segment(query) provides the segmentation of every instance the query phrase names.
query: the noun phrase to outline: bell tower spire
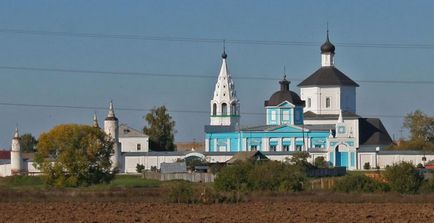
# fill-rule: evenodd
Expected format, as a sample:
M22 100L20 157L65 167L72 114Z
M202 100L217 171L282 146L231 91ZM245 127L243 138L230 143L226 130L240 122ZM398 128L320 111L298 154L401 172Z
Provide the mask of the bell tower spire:
M210 121L210 125L227 126L236 126L239 122L239 109L240 105L236 95L235 87L230 73L228 68L227 61L228 56L226 52L225 41L223 41L223 45L222 62L217 82L215 88L213 98L210 102L211 108Z

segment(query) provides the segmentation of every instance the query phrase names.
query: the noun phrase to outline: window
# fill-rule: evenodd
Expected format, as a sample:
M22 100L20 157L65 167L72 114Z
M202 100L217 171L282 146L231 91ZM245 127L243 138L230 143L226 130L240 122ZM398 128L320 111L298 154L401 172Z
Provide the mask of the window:
M311 98L308 98L307 101L307 107L310 108L311 106Z
M227 105L228 104L224 103L222 105L222 115L227 115Z
M330 108L331 102L331 101L330 97L327 97L326 100L326 108Z
M237 104L233 103L231 105L231 114L236 115L237 114L237 110L236 105Z
M302 145L296 145L296 149L297 151L301 151L302 149Z
M217 113L217 104L215 103L213 104L212 115L216 115Z
M137 144L137 149L138 151L141 150L141 144Z
M289 151L290 147L289 145L283 145L283 151Z
M276 147L277 149L276 145L270 145L270 151L276 151Z
M272 111L271 112L271 119L272 121L276 121L276 118L277 114L276 116L277 112L274 110Z
M257 150L257 145L251 145L250 148L252 150Z

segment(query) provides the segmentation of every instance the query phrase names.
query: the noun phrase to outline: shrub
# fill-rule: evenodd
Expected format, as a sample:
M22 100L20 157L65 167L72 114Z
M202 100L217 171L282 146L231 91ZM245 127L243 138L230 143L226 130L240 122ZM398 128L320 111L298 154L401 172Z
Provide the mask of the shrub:
M305 175L305 170L298 164L289 164L276 161L265 161L261 162L242 162L222 168L214 182L215 188L220 191L224 191L229 192L234 191L238 192L255 191L299 191L303 190L303 185L306 178Z
M420 169L424 168L423 164L419 163L418 163L416 167Z
M324 157L320 156L318 157L316 157L314 161L314 166L317 168L328 168L328 164Z
M238 162L234 164L223 168L222 168L215 179L214 184L215 188L220 191L244 191L247 189L248 177L249 171L253 168L253 164L250 162Z
M387 180L390 185L391 189L397 192L402 193L416 193L421 185L424 177L419 174L416 168L412 163L406 162L402 162L398 164L395 164L386 168L383 174L385 179Z
M349 193L350 192L380 192L389 191L389 188L387 184L378 182L371 178L365 175L361 174L348 174L337 181L333 189L336 191Z
M146 167L142 164L138 164L137 162L136 168L136 172L139 173L143 173L143 172L145 168Z
M367 163L364 163L363 169L367 170L371 169L370 163L369 162L365 162Z
M194 190L191 182L185 181L176 181L169 189L169 199L171 202L180 203L192 203L195 201L194 196Z

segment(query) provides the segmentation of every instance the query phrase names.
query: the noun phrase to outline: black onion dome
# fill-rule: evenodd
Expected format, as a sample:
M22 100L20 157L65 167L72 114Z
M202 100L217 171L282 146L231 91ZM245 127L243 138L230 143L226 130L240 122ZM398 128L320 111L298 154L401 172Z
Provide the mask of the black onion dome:
M335 51L335 46L330 42L329 38L328 29L327 32L326 42L321 45L320 50L321 48L321 53L334 53Z
M286 76L282 81L279 81L280 85L281 85L281 89L273 94L270 98L270 99L264 102L265 106L276 106L282 103L283 102L287 101L292 104L298 106L305 106L305 102L300 98L298 94L294 92L289 90L289 87L290 81L286 80Z
M335 51L335 46L327 39L325 43L321 45L321 53L334 53Z
M227 58L227 55L225 51L224 50L221 56L224 60L225 59Z

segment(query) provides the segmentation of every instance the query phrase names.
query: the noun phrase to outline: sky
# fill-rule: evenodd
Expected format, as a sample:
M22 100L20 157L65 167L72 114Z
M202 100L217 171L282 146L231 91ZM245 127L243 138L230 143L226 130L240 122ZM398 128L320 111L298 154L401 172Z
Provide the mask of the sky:
M101 124L107 113L108 102L112 99L120 122L141 130L146 124L143 117L154 106L166 106L176 123L176 142L204 140L204 125L209 123L210 102L221 63L222 43L225 38L229 67L241 105L241 127L265 124L265 115L250 113L264 113L263 103L279 88L278 79L282 79L284 66L293 91L300 92L296 85L320 67L320 46L324 41L328 22L331 41L336 45L335 66L361 85L357 90L357 113L364 117L380 117L392 137L407 136L407 130L401 131L403 117L417 108L430 115L434 114L434 74L434 22L434 1L386 1L370 0L360 1L338 0L334 1L314 0L293 1L281 0L266 1L252 0L239 1L229 0L138 1L84 0L28 1L2 0L0 6L0 147L8 150L16 125L22 132L38 136L59 124L70 123L91 124L94 111L98 116Z

